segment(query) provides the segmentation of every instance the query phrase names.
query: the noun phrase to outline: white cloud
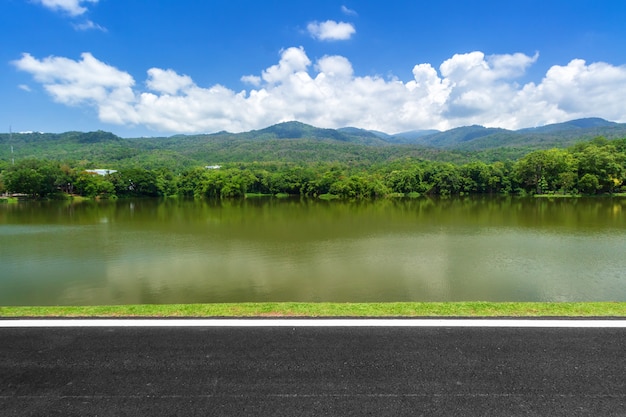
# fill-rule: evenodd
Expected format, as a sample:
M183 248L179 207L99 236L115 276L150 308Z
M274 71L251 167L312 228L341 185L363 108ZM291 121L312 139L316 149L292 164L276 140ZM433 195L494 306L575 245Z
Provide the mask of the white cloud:
M262 78L258 76L252 75L245 75L247 76L243 76L239 79L246 84L250 84L254 86L258 86L262 83Z
M82 53L80 62L62 57L50 57L39 60L28 54L23 54L22 58L13 62L19 69L31 73L36 81L40 82L47 88L62 88L66 86L85 90L81 95L90 96L89 90L129 88L134 85L134 81L130 75L98 60L89 53Z
M351 64L347 58L340 56L324 56L316 63L316 68L320 75L326 77L342 78L346 80L350 80L353 74L353 69Z
M24 91L29 92L31 92L32 91L30 87L28 85L24 84L20 84L19 86L18 84L18 88L19 88Z
M271 84L279 83L279 82L284 81L292 75L296 75L303 72L311 63L304 50L301 46L300 48L291 47L281 52L281 58L278 64L270 67L262 72L262 79Z
M566 66L553 66L547 73L541 84L535 88L537 94L545 101L558 103L564 111L577 114L583 114L591 108L597 108L606 110L610 108L615 116L623 118L625 113L623 105L618 103L617 97L623 97L626 92L626 68L613 66L602 62L587 65L584 60L574 59Z
M351 9L344 5L341 6L341 10L345 15L352 16L357 16L358 14L355 10Z
M69 105L81 105L86 104L98 108L101 121L116 123L124 123L132 120L132 105L134 98L134 93L132 89L134 81L130 75L98 60L88 53L82 53L80 62L62 57L50 57L39 60L28 54L23 54L22 58L12 63L19 69L31 73L36 81L40 82L55 101ZM111 108L120 109L130 112L125 118L111 112Z
M85 22L76 24L73 24L73 26L76 30L83 31L94 30L98 30L102 32L107 32L107 29L98 24L97 24L90 20L86 20Z
M170 69L164 70L157 68L152 68L147 71L149 77L146 83L150 89L160 93L174 95L178 93L179 91L188 89L194 86L192 79L188 76L184 75L179 75L174 71Z
M307 25L307 29L310 35L315 39L325 41L342 40L346 40L350 39L352 35L357 32L352 24L344 22L337 22L332 20L328 20L324 22L312 22Z
M54 11L59 11L64 12L72 16L78 16L84 14L88 9L82 5L85 3L96 3L100 0L34 0L38 3Z
M477 51L465 54L456 54L451 58L443 62L440 67L442 81L450 86L446 99L443 115L454 124L461 120L468 120L474 123L487 124L492 125L492 121L482 122L487 114L491 114L499 123L503 123L495 113L508 113L502 106L509 106L508 100L512 100L518 88L514 82L515 78L524 74L527 67L538 60L538 53L531 57L519 53L510 55L493 55L486 58L483 52Z
M95 107L101 121L125 125L143 125L157 131L180 133L251 130L288 120L296 120L322 127L356 126L393 133L406 130L431 128L446 129L463 125L477 124L515 129L583 117L596 116L626 123L623 99L626 95L626 66L615 66L605 63L588 63L576 59L564 66L556 65L549 69L541 81L519 85L517 80L539 57L521 54L487 55L479 51L455 55L441 64L438 69L429 63L415 64L410 80L356 75L348 58L341 56L325 56L312 63L302 46L282 50L279 61L259 74L241 77L253 88L238 92L221 85L206 87L196 85L190 77L168 69L152 68L148 70L144 89L127 73L84 53L78 61L62 57L35 58L27 53L13 63L18 69L30 73L57 102L69 105L85 105Z

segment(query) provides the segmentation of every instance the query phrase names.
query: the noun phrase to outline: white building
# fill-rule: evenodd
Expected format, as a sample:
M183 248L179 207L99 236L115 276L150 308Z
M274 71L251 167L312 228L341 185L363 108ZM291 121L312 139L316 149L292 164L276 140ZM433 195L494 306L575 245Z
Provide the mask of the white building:
M105 169L88 169L90 170L85 170L86 172L93 173L98 175L105 176L117 172L117 170Z

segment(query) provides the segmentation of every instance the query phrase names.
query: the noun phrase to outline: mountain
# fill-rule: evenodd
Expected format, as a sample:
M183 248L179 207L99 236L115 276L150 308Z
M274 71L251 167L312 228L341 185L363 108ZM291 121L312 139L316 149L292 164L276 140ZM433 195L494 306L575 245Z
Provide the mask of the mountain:
M166 167L174 169L231 162L287 162L306 163L323 161L356 164L370 164L405 158L444 160L457 163L477 159L487 161L517 159L535 149L561 148L602 136L608 139L626 138L626 124L612 122L597 118L588 118L516 131L475 125L457 128L446 131L413 131L394 135L352 127L337 129L325 129L294 121L281 123L262 129L239 133L222 132L206 134L143 138L121 138L109 132L24 133L0 134L0 168L14 159L39 158L68 161L80 161L90 167L99 168L106 165L112 168L135 165L150 168Z
M416 130L398 133L396 134L389 134L384 132L373 130L367 130L354 127L346 127L337 129L338 131L361 137L376 137L389 144L407 144L416 143L416 140L424 136L435 134L441 132L437 130Z
M453 148L461 144L475 140L490 135L510 132L506 130L498 128L488 128L477 125L456 128L443 132L439 132L428 135L424 135L415 139L413 143L440 148Z
M289 121L270 126L260 130L255 130L241 134L244 136L252 136L258 139L297 139L301 138L322 139L332 139L336 140L347 141L347 136L336 130L319 128L296 121Z
M592 139L599 136L609 139L622 138L626 137L626 124L615 123L599 118L584 118L561 123L547 125L539 127L521 129L516 131L497 128L488 128L476 125L456 128L446 131L416 138L412 143L435 148L468 151L480 151L497 148L510 148L543 149L554 147L566 147L578 142Z
M398 143L412 143L425 136L434 135L441 132L437 130L431 129L426 130L415 130L403 132L392 135L392 141Z
M318 128L310 125L295 121L290 121L277 124L263 129L237 134L235 136L246 138L254 138L255 140L270 139L301 139L330 140L360 144L372 146L377 146L386 145L385 141L373 133L366 130L354 128L336 129Z
M601 118L583 118L560 123L546 125L544 126L528 128L518 130L518 132L535 133L550 133L568 131L576 131L581 129L596 128L606 128L618 126L618 123L608 121Z
M565 147L579 141L592 139L599 136L603 136L608 139L626 137L626 124L617 123L598 118L584 118L538 127L510 130L499 128L492 128L476 125L454 128L443 132L435 130L417 130L390 135L385 133L365 130L351 127L339 129L339 131L361 136L368 134L374 134L388 144L416 145L441 149L468 151L480 151L505 147L534 148Z
M383 132L363 129L355 127L344 127L336 129L339 131L346 134L360 136L378 138L385 140L393 136Z

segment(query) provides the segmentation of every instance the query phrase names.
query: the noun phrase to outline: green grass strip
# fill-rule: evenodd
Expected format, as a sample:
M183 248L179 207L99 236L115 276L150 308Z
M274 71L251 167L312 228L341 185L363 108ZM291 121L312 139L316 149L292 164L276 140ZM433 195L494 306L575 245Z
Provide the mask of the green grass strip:
M433 302L351 303L285 303L227 303L205 304L130 305L102 306L74 306L0 307L0 317L192 317L595 317L626 317L626 302L589 302L577 303L506 302L502 303L484 302L461 302L441 303Z

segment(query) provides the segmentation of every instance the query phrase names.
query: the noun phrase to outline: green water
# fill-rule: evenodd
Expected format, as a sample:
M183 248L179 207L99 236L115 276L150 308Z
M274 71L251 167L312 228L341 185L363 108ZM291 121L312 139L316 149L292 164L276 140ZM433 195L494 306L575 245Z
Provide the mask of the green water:
M70 203L62 202L0 204L0 305L71 305L285 301L335 301L339 302L398 301L626 301L626 199L543 199L495 198L434 200L427 198L354 203L334 201L265 198L220 202L157 200Z

